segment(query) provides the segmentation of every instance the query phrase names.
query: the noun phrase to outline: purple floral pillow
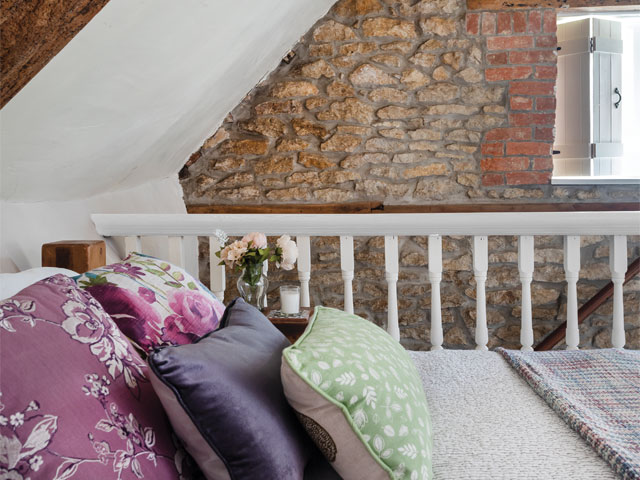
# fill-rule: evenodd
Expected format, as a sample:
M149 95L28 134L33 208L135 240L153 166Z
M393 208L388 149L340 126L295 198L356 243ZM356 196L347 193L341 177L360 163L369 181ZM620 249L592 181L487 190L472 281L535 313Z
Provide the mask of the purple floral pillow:
M14 296L0 302L0 479L48 479L57 480L98 478L139 479L170 479L183 478L184 451L176 447L161 405L146 375L147 367L97 301L78 287L70 277L55 275L31 285Z
M115 321L122 332L148 352L157 346L189 344L217 328L226 307L205 287L184 270L176 266L151 257L132 252L124 261L89 271L77 278L78 284L93 295Z

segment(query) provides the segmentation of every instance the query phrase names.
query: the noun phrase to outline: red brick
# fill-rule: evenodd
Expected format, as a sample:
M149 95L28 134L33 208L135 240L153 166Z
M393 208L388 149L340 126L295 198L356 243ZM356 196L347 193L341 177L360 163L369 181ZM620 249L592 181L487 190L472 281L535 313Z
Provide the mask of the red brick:
M526 157L489 157L481 159L481 169L484 171L518 171L527 170L529 167L529 159Z
M499 53L494 53L488 54L486 55L487 63L491 65L503 65L507 64L507 52L501 52Z
M557 75L557 66L535 66L535 78L540 79L555 79Z
M483 155L493 155L500 156L504 154L504 143L483 143L481 149Z
M550 144L545 142L511 142L506 144L506 155L550 155Z
M502 174L495 174L491 173L493 174L483 174L482 177L482 182L483 186L492 186L503 185L504 183L504 178Z
M553 141L554 139L554 128L552 127L538 127L536 128L535 129L535 139L538 140L542 140Z
M536 110L540 111L551 110L556 110L556 101L555 97L537 97L536 100Z
M530 97L512 96L510 99L510 106L511 110L532 110L533 106L533 99Z
M531 139L531 128L518 128L508 127L506 128L496 128L488 131L486 135L486 140L527 140Z
M538 35L535 41L536 47L541 48L557 48L557 37L554 35Z
M534 37L530 36L506 36L502 37L487 37L487 48L490 50L508 50L522 48L533 48L534 41Z
M518 185L535 184L540 185L545 184L549 184L551 179L551 172L511 172L506 174L506 183L509 185Z
M513 13L513 27L514 33L522 33L526 32L527 25L526 16L526 12L520 11Z
M497 33L500 34L511 33L512 29L511 28L511 14L508 12L499 12L497 18Z
M510 125L517 126L549 125L554 125L555 121L555 113L513 113L509 115L509 121Z
M557 30L557 25L556 12L553 10L547 10L544 12L543 29L544 33L555 33Z
M492 13L484 12L482 15L482 24L481 31L483 35L491 34L495 34L496 30L496 14Z
M466 30L468 34L473 35L479 35L480 13L468 13L466 17Z
M553 159L550 155L545 157L533 158L533 170L552 170L553 168Z
M541 31L542 15L540 11L530 11L528 17L528 32L538 33Z
M549 63L556 62L556 54L551 50L535 50L531 51L513 51L509 53L509 62L512 64L528 64Z
M487 68L485 71L485 77L487 81L501 81L508 80L525 79L530 77L532 73L532 68L529 66L518 66L516 67L509 67Z
M533 81L523 81L521 82L511 82L509 89L509 95L554 95L555 82Z

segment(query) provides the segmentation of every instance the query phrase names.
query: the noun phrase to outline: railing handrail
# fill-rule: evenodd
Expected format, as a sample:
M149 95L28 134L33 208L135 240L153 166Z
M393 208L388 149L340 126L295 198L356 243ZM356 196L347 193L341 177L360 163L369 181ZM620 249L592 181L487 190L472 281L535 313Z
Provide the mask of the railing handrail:
M260 231L270 235L289 234L293 235L326 236L350 235L355 236L414 235L640 235L640 211L595 212L533 212L439 213L347 214L292 214L288 215L272 214L95 214L91 216L98 233L103 236L209 236L218 228L230 235L243 235L250 231Z

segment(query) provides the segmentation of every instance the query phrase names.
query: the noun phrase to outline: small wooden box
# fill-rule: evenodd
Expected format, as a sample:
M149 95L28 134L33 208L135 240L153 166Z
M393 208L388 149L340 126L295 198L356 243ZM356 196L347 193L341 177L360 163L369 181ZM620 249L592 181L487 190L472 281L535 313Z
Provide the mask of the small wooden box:
M300 316L296 317L283 317L277 316L278 309L266 309L263 313L273 324L278 330L282 332L289 341L293 343L300 337L307 327L313 308L308 308L302 307Z
M42 267L56 267L69 269L81 273L106 265L106 246L104 240L84 240L82 241L61 241L43 244L42 249Z

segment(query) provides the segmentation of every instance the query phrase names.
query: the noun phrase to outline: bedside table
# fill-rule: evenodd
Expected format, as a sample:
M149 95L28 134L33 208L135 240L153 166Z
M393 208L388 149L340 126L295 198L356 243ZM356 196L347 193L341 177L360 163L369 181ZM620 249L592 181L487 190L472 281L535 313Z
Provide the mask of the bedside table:
M263 314L267 317L278 330L282 332L291 343L293 343L302 335L308 324L310 316L314 309L302 307L301 310L300 316L292 317L284 317L278 315L279 311L275 309L270 308L263 310Z

